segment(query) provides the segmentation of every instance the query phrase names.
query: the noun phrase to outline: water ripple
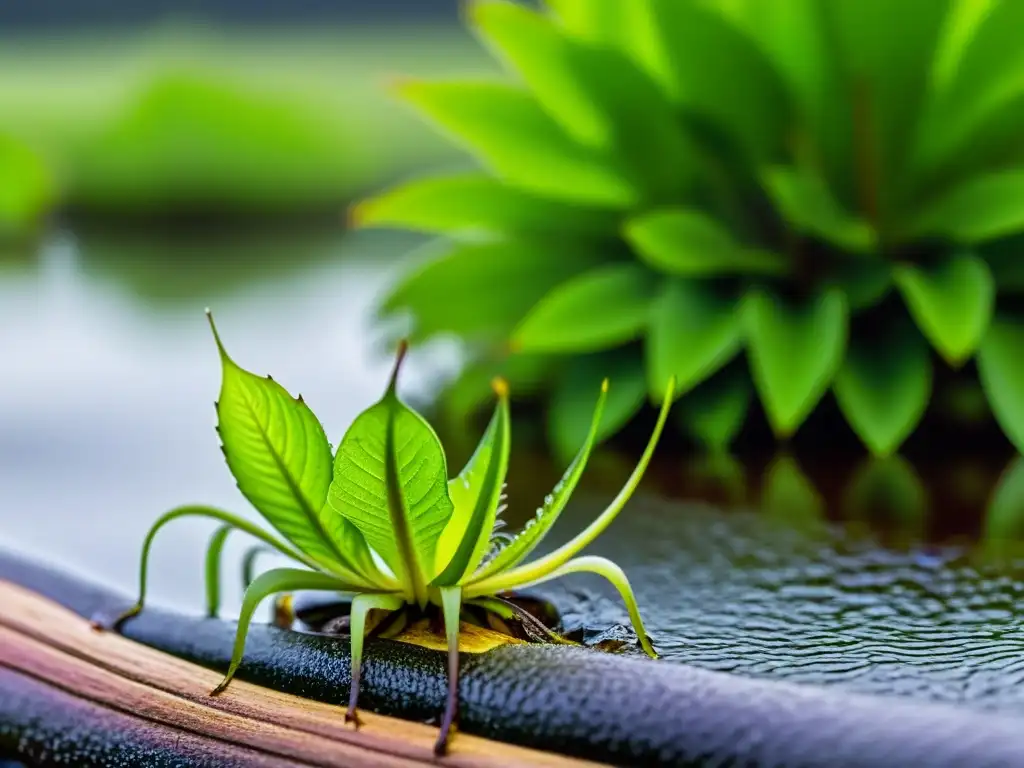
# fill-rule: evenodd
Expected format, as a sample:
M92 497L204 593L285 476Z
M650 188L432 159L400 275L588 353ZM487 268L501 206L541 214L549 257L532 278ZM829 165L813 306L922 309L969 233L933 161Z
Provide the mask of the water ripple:
M786 529L754 513L725 513L704 505L685 505L649 499L638 500L590 550L620 562L637 592L651 635L666 660L751 676L839 686L863 692L907 696L1024 713L1024 629L1016 615L1024 590L1024 566L982 566L961 549L933 547L895 551L833 529L811 534ZM577 577L547 591L563 611L568 625L593 625L627 621L621 605L600 581ZM593 517L593 509L584 501L566 512L565 531ZM550 536L553 545L562 539L558 529Z

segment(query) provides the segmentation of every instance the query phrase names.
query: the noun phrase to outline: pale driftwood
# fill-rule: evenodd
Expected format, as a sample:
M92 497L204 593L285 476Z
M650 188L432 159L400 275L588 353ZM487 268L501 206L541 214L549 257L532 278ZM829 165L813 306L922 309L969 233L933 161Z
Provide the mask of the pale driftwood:
M107 708L235 747L309 766L408 766L434 764L464 768L526 767L569 768L596 764L458 733L447 756L439 760L432 753L436 730L426 725L361 711L362 726L358 731L343 722L344 709L236 681L219 697L209 697L209 691L220 681L220 674L134 642L113 633L93 630L85 619L15 584L0 580L0 665Z

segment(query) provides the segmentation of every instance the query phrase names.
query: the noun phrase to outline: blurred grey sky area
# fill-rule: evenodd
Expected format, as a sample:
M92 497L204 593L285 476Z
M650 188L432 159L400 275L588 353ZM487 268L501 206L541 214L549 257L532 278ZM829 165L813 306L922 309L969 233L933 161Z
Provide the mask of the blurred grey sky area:
M422 20L427 21L456 21L458 14L459 0L18 0L0 3L0 31L7 33L22 31L96 27L143 25L165 19L182 17L215 22L248 24L377 22Z

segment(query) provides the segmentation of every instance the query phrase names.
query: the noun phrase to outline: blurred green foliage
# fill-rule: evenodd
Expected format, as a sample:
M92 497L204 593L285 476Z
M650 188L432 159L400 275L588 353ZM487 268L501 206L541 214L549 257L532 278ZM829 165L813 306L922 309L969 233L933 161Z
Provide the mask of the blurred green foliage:
M484 57L445 28L392 27L253 30L170 25L147 31L78 33L66 38L7 38L0 50L0 130L41 150L56 186L51 201L81 212L119 216L199 214L208 217L230 214L285 214L340 210L356 195L406 170L454 153L379 92L380 80L395 69L410 68L439 75L490 68Z
M353 177L355 147L344 126L316 113L315 105L291 104L286 96L269 98L203 75L171 74L155 79L121 117L97 136L77 157L73 202L77 208L118 212L200 211L208 215L237 210L302 210L343 202L361 179Z
M1015 446L1024 450L1024 262L1020 254L1024 234L1024 2L1002 0L547 0L539 11L505 0L488 0L470 5L471 26L512 78L417 80L398 84L403 99L481 162L477 172L416 180L360 205L354 217L362 226L399 226L442 235L444 254L412 270L382 307L384 315L411 313L416 339L451 333L465 340L476 359L455 389L457 407L470 410L485 394L486 373L502 367L514 386L547 398L551 441L564 451L586 427L573 401L592 389L579 381L613 372L613 386L627 390L606 412L603 433L619 430L676 375L681 385L680 426L706 445L725 448L741 429L755 391L777 436L790 437L830 391L854 431L876 456L890 455L912 433L930 404L935 369L975 363L991 411Z
M0 134L0 242L16 240L30 234L39 227L54 198L54 181L42 157L27 145L16 139Z

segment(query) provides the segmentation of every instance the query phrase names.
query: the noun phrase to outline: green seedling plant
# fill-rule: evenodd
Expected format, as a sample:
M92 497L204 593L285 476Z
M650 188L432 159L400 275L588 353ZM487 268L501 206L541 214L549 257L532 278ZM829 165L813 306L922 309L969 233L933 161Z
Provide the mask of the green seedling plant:
M183 516L213 518L221 523L209 545L206 568L208 610L215 615L219 602L219 562L227 533L237 528L261 541L246 557L246 586L229 670L212 695L222 693L238 670L253 613L265 598L305 589L350 594L351 692L345 719L358 725L357 705L364 640L368 625L402 627L408 619L432 612L443 620L448 651L449 691L435 752L444 754L456 718L460 621L464 610L491 611L504 620L518 609L500 595L576 572L592 572L608 579L622 596L644 652L656 656L642 623L634 593L623 571L607 558L577 555L619 515L647 469L670 409L672 382L644 454L621 491L595 520L571 540L536 560L525 562L559 516L578 484L596 440L609 388L603 381L584 444L534 518L514 537L502 532L501 515L510 448L508 386L495 379L496 407L477 448L461 472L449 480L444 448L430 425L398 397L397 382L406 347L402 343L384 397L355 418L334 454L321 424L302 397L293 397L269 376L262 378L241 368L230 358L210 317L224 376L216 408L223 453L241 492L273 527L273 534L229 512L206 506L183 506L167 512L153 524L142 546L138 603L116 620L116 627L144 609L149 553L157 531ZM255 575L254 557L267 548L288 557L300 567L280 567Z

